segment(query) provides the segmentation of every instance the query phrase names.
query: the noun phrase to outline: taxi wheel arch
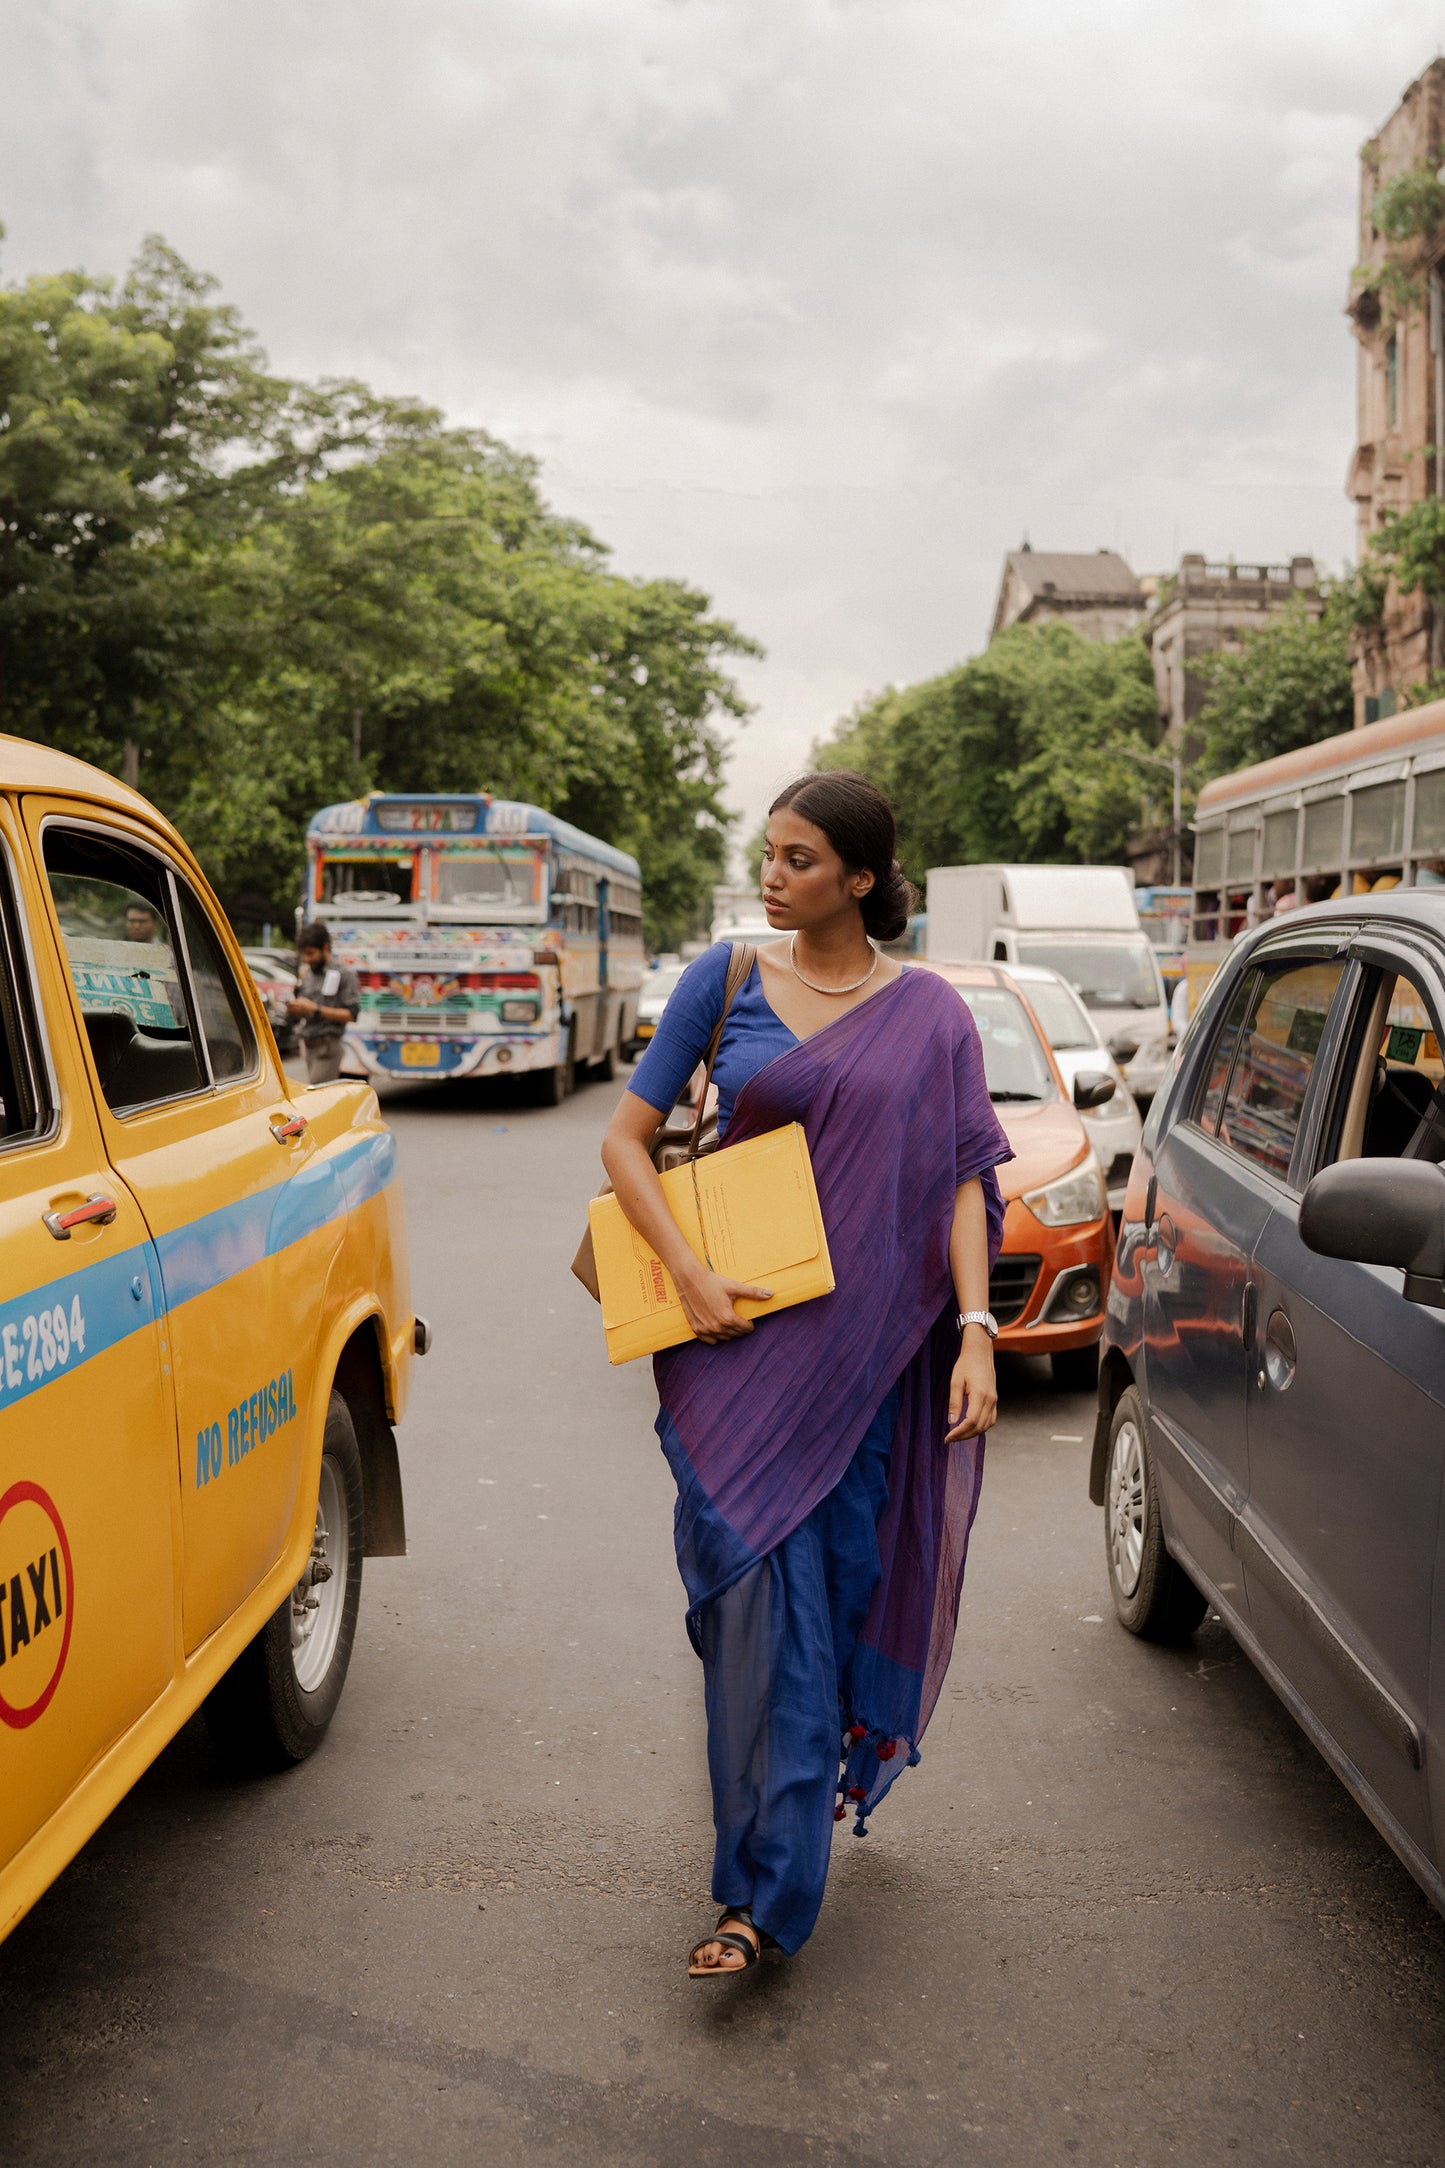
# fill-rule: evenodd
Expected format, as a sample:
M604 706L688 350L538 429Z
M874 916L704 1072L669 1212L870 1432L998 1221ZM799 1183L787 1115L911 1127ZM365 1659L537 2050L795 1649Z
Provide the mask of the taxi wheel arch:
M324 1589L320 1615L334 1637L322 1675L302 1686L303 1653L294 1646L295 1607L305 1575L212 1690L203 1706L208 1730L222 1758L238 1770L278 1770L303 1760L319 1745L340 1700L350 1659L360 1596L365 1520L362 1457L349 1407L340 1390L331 1391L322 1450L319 1521L326 1516L328 1500L339 1525L331 1531L332 1555L345 1550L337 1587ZM331 1612L339 1599L339 1617Z
M364 1556L405 1556L406 1540L403 1492L395 1434L387 1417L386 1389L377 1334L378 1320L373 1318L354 1331L340 1353L334 1382L350 1413L361 1458L365 1516Z

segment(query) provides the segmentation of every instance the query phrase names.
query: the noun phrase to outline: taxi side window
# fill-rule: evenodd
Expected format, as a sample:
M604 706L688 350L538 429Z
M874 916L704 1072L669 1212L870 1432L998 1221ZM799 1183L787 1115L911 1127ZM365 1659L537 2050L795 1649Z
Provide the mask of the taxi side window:
M1341 961L1284 960L1261 968L1236 998L1216 1052L1216 1067L1228 1041L1233 1064L1220 1090L1217 1134L1219 1142L1282 1181L1287 1177L1325 1024L1345 967ZM1243 999L1240 1026L1230 1033ZM1204 1105L1207 1109L1214 1079L1212 1074Z
M218 1084L246 1074L256 1065L257 1047L249 1017L209 920L192 891L178 879L174 881L194 996L213 1078Z
M39 1052L39 1039L14 898L5 867L0 862L0 1149L42 1135L50 1126L51 1110Z

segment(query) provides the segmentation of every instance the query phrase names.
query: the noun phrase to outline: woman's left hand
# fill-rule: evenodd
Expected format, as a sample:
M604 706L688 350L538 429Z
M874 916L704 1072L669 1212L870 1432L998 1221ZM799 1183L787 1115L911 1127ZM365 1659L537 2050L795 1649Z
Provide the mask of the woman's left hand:
M979 1326L965 1327L964 1345L951 1375L946 1442L954 1442L980 1435L992 1428L996 1420L998 1404L992 1344ZM983 1344L974 1344L977 1337Z

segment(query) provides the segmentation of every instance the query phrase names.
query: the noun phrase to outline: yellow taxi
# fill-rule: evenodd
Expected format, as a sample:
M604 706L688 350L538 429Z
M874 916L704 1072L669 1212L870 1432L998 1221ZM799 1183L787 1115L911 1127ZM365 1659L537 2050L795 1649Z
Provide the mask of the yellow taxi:
M0 736L0 1767L0 1935L14 1925L188 1717L201 1705L218 1747L234 1762L275 1767L304 1758L322 1737L344 1685L359 1604L362 1555L400 1554L406 1545L394 1424L403 1412L412 1353L427 1337L411 1309L395 1145L368 1085L298 1086L284 1074L258 989L195 861L176 832L138 793L73 758Z

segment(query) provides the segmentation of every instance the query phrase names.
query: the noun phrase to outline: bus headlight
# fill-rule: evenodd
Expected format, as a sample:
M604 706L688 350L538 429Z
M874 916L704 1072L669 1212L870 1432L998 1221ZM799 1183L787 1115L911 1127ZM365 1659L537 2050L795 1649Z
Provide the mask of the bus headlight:
M1108 1207L1103 1178L1096 1156L1091 1153L1088 1158L1056 1181L1024 1195L1022 1200L1043 1225L1064 1226L1082 1224L1101 1218Z
M499 1016L504 1023L523 1024L534 1022L539 1014L539 1004L534 1000L520 999L502 1000L499 1006Z

